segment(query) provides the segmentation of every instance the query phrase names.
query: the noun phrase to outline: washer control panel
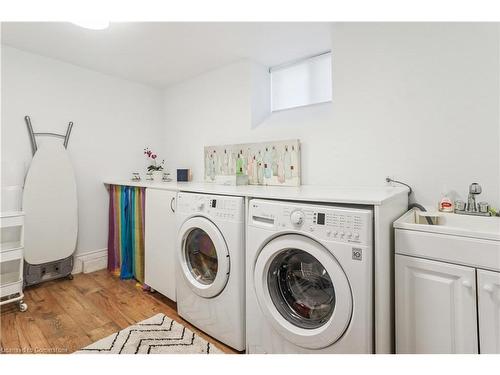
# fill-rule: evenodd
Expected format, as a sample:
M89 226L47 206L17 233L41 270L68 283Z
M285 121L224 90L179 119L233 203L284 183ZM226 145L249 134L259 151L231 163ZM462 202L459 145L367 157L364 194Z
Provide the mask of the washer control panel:
M177 212L187 214L194 214L198 213L204 216L227 221L233 221L240 222L244 220L244 198L240 197L211 195L179 192L177 195Z
M347 208L335 206L277 202L256 199L250 201L248 217L248 225L271 229L276 231L287 230L307 232L317 238L348 243L363 244L372 244L372 211L368 209Z

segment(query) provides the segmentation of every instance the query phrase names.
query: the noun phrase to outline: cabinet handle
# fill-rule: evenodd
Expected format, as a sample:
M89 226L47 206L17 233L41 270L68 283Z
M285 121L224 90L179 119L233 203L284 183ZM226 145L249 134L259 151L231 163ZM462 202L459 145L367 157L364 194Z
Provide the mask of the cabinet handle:
M173 213L175 213L175 210L173 206L174 200L175 202L175 198L174 196L171 200L170 205L170 207Z
M489 293L492 293L493 291L493 285L491 284L484 284L483 286L483 290Z
M468 288L472 288L472 283L468 280L463 280L462 283L463 286Z

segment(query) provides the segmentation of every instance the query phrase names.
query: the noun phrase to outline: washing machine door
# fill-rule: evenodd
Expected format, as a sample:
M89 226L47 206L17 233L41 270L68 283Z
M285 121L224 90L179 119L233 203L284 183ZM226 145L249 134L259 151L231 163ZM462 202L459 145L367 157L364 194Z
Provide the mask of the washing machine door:
M347 276L331 252L319 243L308 237L294 234L287 234L274 239L267 244L258 255L254 270L254 281L255 291L261 309L266 318L283 337L294 344L308 349L320 349L331 345L340 339L348 327L352 314L353 299Z
M195 217L187 220L182 226L179 232L178 245L178 255L181 273L189 286L196 294L202 297L209 298L216 296L223 290L229 277L230 260L227 245L219 229L208 219L201 217Z

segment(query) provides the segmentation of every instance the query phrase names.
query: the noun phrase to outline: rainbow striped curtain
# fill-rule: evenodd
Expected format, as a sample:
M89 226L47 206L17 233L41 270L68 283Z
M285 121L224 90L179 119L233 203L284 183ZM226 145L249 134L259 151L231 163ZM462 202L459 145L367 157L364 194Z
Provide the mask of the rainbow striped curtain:
M123 279L129 279L134 278L144 284L144 236L145 188L116 185L110 185L109 190L109 223L108 246L108 270Z

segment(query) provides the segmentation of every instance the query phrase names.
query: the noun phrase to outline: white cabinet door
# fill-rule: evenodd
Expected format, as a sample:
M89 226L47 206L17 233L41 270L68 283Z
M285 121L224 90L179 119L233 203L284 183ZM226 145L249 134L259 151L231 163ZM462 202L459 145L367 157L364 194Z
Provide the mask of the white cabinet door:
M145 216L145 280L146 284L172 300L176 301L175 284L175 248L176 238L175 205L176 193L170 191L150 189L146 189Z
M421 259L396 254L395 288L396 294L396 353L478 353L476 298L475 269L446 263Z
M495 353L500 354L500 273L491 271L477 270L478 282L478 300L479 322L480 353Z

